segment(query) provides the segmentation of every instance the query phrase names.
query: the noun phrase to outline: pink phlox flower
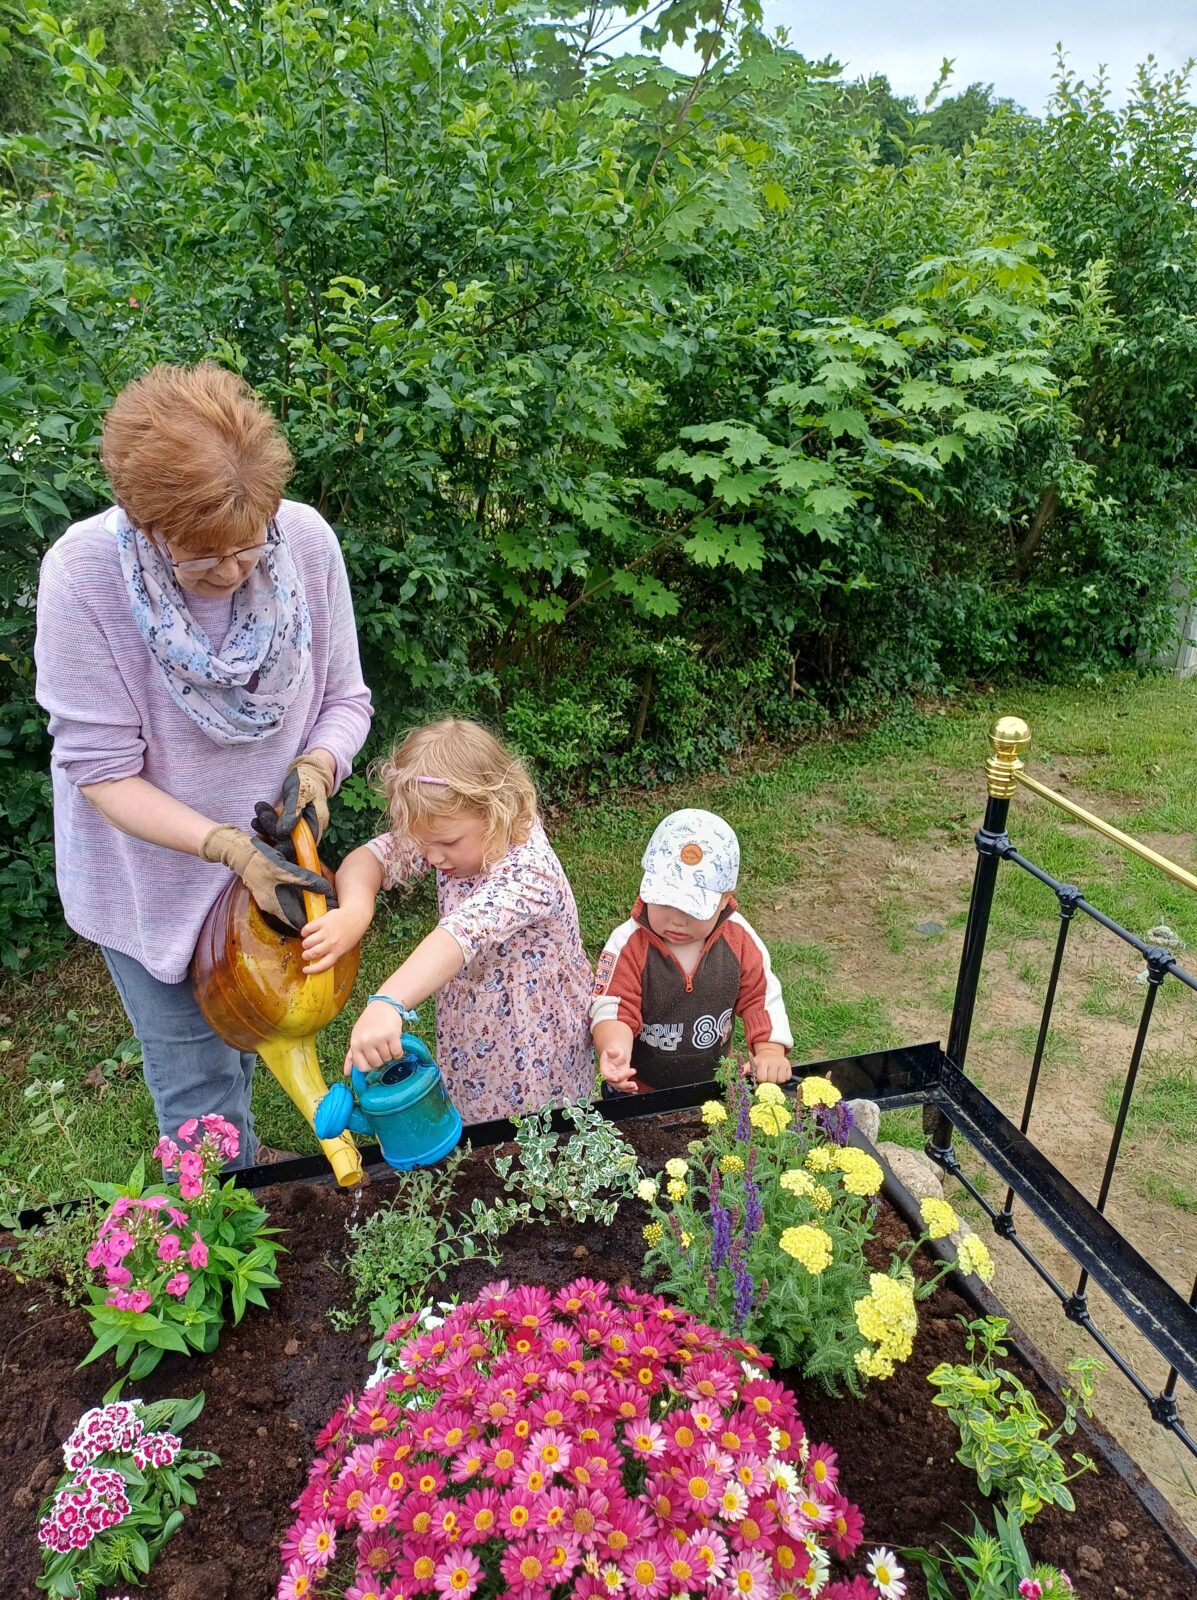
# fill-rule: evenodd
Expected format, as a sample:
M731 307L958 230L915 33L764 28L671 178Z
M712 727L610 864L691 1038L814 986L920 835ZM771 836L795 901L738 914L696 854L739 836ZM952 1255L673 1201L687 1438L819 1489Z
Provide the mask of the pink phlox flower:
M172 1276L165 1285L166 1292L175 1297L182 1299L188 1291L190 1286L190 1275L185 1271L180 1271Z
M188 1226L190 1218L188 1213L176 1206L167 1205L167 1214L172 1223L180 1229Z
M208 1114L200 1119L203 1126L215 1142L220 1154L226 1159L232 1159L238 1154L240 1146L240 1137L238 1129L232 1124L217 1114Z
M155 1214L168 1206L167 1198L162 1195L153 1195L143 1197L131 1203L145 1210Z
M177 1163L180 1155L180 1150L175 1141L163 1135L156 1144L152 1153L154 1159L160 1161L165 1171L173 1169Z
M659 1423L643 1420L625 1424L623 1435L627 1447L634 1455L643 1460L650 1460L663 1456L669 1447L669 1443Z
M132 1281L132 1272L124 1266L109 1266L106 1270L105 1277L106 1285L110 1287L125 1287Z
M337 1548L335 1523L330 1519L322 1518L309 1524L299 1541L299 1555L310 1567L323 1568L331 1564L336 1558Z
M191 1199L197 1198L202 1194L204 1173L202 1157L196 1152L188 1151L180 1155L178 1184L180 1193L184 1198Z
M456 1549L445 1555L438 1564L433 1576L433 1586L437 1594L448 1600L453 1600L457 1597L467 1600L474 1594L482 1578L482 1565L469 1549Z
M177 1128L177 1136L180 1141L188 1143L195 1137L199 1124L198 1119L193 1117L186 1120Z
M180 1253L180 1240L177 1234L171 1233L165 1233L158 1244L157 1255L160 1260L168 1263L174 1261Z
M140 1314L148 1310L152 1302L152 1298L149 1292L139 1289L128 1293L126 1308Z

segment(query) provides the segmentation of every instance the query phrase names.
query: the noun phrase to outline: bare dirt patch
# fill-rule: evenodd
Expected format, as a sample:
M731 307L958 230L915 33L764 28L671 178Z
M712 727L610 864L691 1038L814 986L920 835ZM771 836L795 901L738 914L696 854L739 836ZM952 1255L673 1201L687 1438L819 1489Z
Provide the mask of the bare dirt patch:
M892 1031L906 1042L946 1037L975 862L969 839L898 845L869 828L832 821L817 827L801 851L801 875L791 895L755 918L765 939L822 945L832 960L826 982L837 995L883 1001ZM1071 935L1029 1129L1037 1144L1090 1199L1096 1199L1114 1131L1108 1114L1113 1085L1121 1086L1130 1062L1144 990L1137 980L1142 960L1112 935L1084 921ZM1010 941L995 931L989 947L966 1065L990 1096L1016 1123L1021 1117L1056 934L1048 905L1041 936ZM1194 1184L1194 1148L1164 1124L1125 1137L1107 1205L1109 1218L1186 1298L1197 1266L1197 1215L1165 1197ZM1144 1403L1113 1369L1098 1382L1097 1413L1196 1529L1197 1501L1182 1491L1187 1455L1148 1419ZM1065 1319L1055 1296L1012 1247L994 1239L1000 1270L999 1295L1059 1368L1094 1349L1083 1330ZM1197 997L1178 993L1156 1007L1137 1093L1141 1094L1161 1067L1191 1071L1197 1043ZM1167 1368L1100 1291L1090 1289L1093 1318L1157 1393ZM1077 1268L1041 1228L1015 1208L1026 1239L1064 1288L1074 1288ZM1183 861L1193 858L1193 840L1154 835L1152 847ZM1182 1386L1179 1397L1188 1424L1197 1423L1197 1404ZM1004 1192L993 1179L987 1199L999 1204ZM916 927L934 922L945 931L921 936ZM968 777L975 813L976 779Z

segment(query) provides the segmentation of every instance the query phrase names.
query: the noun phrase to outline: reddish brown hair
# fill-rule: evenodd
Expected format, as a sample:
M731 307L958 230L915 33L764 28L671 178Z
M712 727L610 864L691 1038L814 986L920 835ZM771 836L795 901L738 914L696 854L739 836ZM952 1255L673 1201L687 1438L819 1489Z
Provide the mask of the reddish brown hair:
M262 538L266 524L276 514L294 462L276 421L241 377L207 361L191 368L162 364L152 367L119 394L104 419L101 457L118 503L141 531L198 555L215 555L252 545Z

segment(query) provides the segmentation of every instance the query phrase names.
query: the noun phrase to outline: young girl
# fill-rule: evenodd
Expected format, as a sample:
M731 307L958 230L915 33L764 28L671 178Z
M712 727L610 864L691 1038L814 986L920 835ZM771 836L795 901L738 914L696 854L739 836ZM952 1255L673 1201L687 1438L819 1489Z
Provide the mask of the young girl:
M305 972L320 972L358 943L372 919L377 894L435 870L440 922L372 997L353 1027L345 1068L373 1069L401 1055L404 1013L437 994L437 1057L447 1090L466 1123L475 1123L592 1095L594 1061L587 1023L592 973L583 949L573 891L537 817L535 789L523 767L484 727L454 718L431 724L407 736L380 770L388 801L391 830L348 855L335 877L339 905L303 928Z

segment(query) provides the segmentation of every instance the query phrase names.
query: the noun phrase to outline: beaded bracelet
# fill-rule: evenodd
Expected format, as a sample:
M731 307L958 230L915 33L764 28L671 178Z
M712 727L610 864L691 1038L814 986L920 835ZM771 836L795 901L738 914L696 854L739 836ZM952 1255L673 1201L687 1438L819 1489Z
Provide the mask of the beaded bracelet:
M394 1008L405 1022L418 1022L418 1012L405 1006L393 997L382 993L369 994L367 1003L378 1001L386 1003Z

